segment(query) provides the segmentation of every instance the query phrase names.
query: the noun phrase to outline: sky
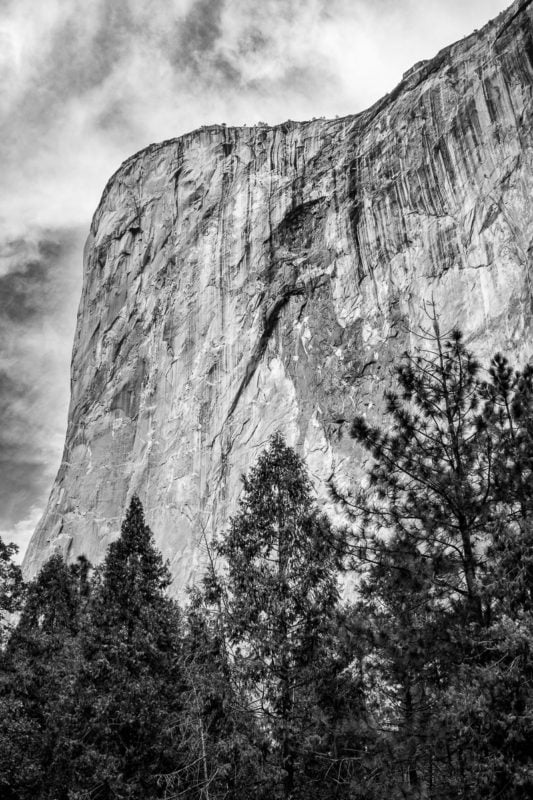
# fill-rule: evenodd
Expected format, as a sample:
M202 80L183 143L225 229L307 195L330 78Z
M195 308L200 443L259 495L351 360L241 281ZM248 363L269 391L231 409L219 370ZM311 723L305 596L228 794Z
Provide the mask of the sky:
M61 458L68 413L70 357L82 277L82 252L90 221L106 181L125 158L148 144L178 136L204 124L246 125L349 115L363 110L393 88L412 65L485 24L511 3L503 0L0 0L0 536L19 545L19 560L44 509Z

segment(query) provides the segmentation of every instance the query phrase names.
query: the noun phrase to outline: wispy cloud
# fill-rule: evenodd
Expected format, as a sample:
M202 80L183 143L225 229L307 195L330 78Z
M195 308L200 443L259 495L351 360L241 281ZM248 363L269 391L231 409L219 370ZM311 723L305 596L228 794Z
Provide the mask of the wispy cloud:
M16 563L21 564L23 559L24 553L42 514L42 509L38 506L32 506L23 517L18 520L14 525L4 529L0 527L0 538L5 542L14 542L18 548L18 552L13 559Z
M11 0L0 0L0 215L0 496L4 534L25 544L28 526L44 502L61 453L68 401L70 347L80 285L83 238L105 182L125 157L151 142L173 137L206 123L248 124L349 114L363 109L393 87L407 67L483 24L507 5L506 0L313 0Z
M201 123L219 121L236 124L351 113L360 110L388 91L414 61L431 56L437 49L483 22L506 6L505 0L476 0L466 3L455 0L268 0L113 0L46 0L13 0L3 3L0 19L2 93L1 97L0 152L10 196L0 202L0 216L21 220L28 209L34 222L45 225L85 222L93 209L106 176L127 154L151 141L183 133Z
M15 526L13 536L20 541L21 529L16 527L17 523L28 518L29 510L42 505L49 491L54 472L58 465L65 431L68 397L68 367L74 328L74 314L79 286L79 248L82 237L80 229L48 231L27 229L24 237L0 243L0 507L2 511L0 528Z

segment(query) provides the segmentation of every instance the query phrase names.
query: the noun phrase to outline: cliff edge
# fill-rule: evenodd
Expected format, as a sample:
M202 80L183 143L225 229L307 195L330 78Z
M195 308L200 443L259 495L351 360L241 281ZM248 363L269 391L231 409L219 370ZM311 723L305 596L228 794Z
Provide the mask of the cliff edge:
M240 476L254 460L270 434L279 428L306 458L319 494L325 499L324 483L332 474L340 485L356 479L359 464L346 425L356 412L379 416L382 392L395 362L421 318L423 302L434 298L446 326L459 322L472 346L484 356L499 348L523 361L533 353L531 280L533 235L533 2L517 2L483 29L410 70L396 89L365 113L345 118L249 128L212 126L148 148L127 160L108 183L91 227L84 258L84 281L72 359L72 394L63 459L45 513L33 537L24 564L27 577L33 575L56 548L72 559L82 553L97 563L116 534L130 493L138 492L164 557L169 558L177 592L195 575L202 560L202 537L225 525L240 493Z

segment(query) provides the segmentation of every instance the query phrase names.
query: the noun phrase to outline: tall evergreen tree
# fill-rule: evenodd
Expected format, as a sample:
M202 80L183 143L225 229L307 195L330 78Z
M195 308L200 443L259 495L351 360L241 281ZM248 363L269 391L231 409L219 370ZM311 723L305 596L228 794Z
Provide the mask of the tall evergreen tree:
M386 542L375 544L361 584L357 606L359 617L365 621L363 640L362 669L367 692L367 701L375 726L375 738L371 762L380 774L375 782L377 795L393 798L433 798L448 790L458 771L456 731L450 730L442 713L446 691L457 670L456 660L463 658L464 634L453 609L434 592L432 567L426 558L422 558L413 541L392 534Z
M366 671L377 687L377 724L386 731L381 743L389 753L388 768L382 771L383 792L392 797L435 798L526 798L532 792L532 661L529 655L533 630L529 608L532 554L530 518L533 458L531 368L515 374L500 355L493 359L488 382L481 380L479 365L464 344L459 330L442 337L436 319L416 354L406 354L397 372L399 391L386 396L391 425L388 431L370 427L361 416L352 423L352 436L371 453L370 490L356 499L361 524L358 552L367 565L361 604L369 619L369 655Z
M177 608L165 593L171 579L168 570L154 544L152 534L145 522L142 504L134 495L122 526L120 538L109 546L106 558L95 579L86 625L81 637L82 662L76 688L76 700L70 714L71 724L64 746L65 759L70 765L70 774L62 797L74 798L90 796L96 800L119 798L146 800L164 795L164 776L179 765L180 741L181 686L179 621Z
M29 798L54 796L53 789L58 775L54 766L56 749L62 737L63 713L70 700L73 683L79 661L77 638L87 592L87 562L83 559L68 567L60 555L54 555L45 564L36 579L28 585L24 606L17 626L10 639L4 656L0 702L3 714L0 723L1 752L0 761L0 785L3 797Z
M493 481L498 510L488 531L482 575L488 615L486 631L473 644L471 657L462 664L451 707L462 726L459 747L470 748L476 755L464 765L470 781L472 798L498 798L502 800L524 800L533 794L533 574L533 369L528 364L523 370L513 370L503 356L497 354L491 361L489 376L483 387L485 399L483 419L493 443Z
M457 731L443 713L445 698L462 661L472 653L474 630L482 630L487 624L490 606L482 587L482 568L486 538L498 516L498 501L494 488L494 441L481 415L483 394L478 362L465 345L458 329L443 336L434 317L432 330L424 332L421 345L414 354L406 353L396 372L398 390L387 393L388 430L370 426L362 416L355 418L350 432L356 441L371 453L370 489L356 497L360 524L357 550L367 564L363 590L363 608L373 626L372 680L380 687L380 726L390 731L383 744L392 748L386 791L390 796L435 797L440 792L467 791L460 775L462 754L456 749Z
M316 730L317 678L325 662L325 648L339 601L338 578L344 552L344 533L335 530L316 507L304 463L279 434L275 434L247 477L243 478L244 492L227 534L216 543L216 551L227 563L227 571L223 581L213 583L221 604L224 632L232 649L235 674L248 692L254 707L273 744L273 763L280 777L279 796L286 798L305 797L310 788L304 774L306 759L306 744Z
M12 696L11 668L8 664L9 659L4 650L13 626L13 614L20 610L23 594L23 582L20 568L12 561L18 549L14 544L6 545L0 537L0 790L5 797L10 798L10 776L13 772L17 773L27 750L26 744L28 737L32 736L31 725L20 704ZM16 717L22 717L19 723Z
M17 546L12 543L6 545L0 536L0 654L11 629L10 620L10 615L19 610L22 601L23 583L20 567L14 563L13 559L18 550Z
M533 611L533 368L529 364L522 370L513 370L506 359L498 353L492 360L489 372L489 379L484 385L485 403L483 417L495 445L493 474L494 490L500 506L497 522L491 531L490 567L489 571L492 591L511 614L521 611Z
M406 353L396 373L399 390L387 392L387 411L392 426L387 432L372 426L361 416L354 418L350 435L373 455L374 462L370 470L370 485L378 502L369 502L363 497L360 506L366 533L383 529L394 531L400 539L413 542L420 556L431 562L435 591L447 593L450 598L463 598L465 611L469 619L479 624L484 621L478 571L480 560L478 545L484 539L493 514L492 456L493 444L484 426L480 424L480 365L464 344L461 332L455 329L447 336L442 335L435 319L433 331L424 332L424 343L415 354Z
M188 754L185 766L169 777L169 785L186 800L201 798L208 800L237 800L249 796L259 800L264 796L260 788L268 782L267 769L263 757L266 747L265 737L232 676L232 668L221 629L218 613L205 604L202 592L197 589L191 592L190 603L186 613L182 665L185 678L184 709L181 721Z

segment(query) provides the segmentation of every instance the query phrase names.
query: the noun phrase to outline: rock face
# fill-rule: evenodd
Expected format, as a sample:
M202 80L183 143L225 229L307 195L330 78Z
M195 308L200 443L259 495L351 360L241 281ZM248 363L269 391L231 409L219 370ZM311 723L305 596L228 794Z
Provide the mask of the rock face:
M64 456L45 514L34 535L25 561L26 574L33 575L54 549L98 561L117 532L128 496L137 491L165 558L169 558L178 592L200 568L203 537L224 526L237 503L241 474L254 461L269 435L279 428L305 456L320 495L325 498L324 482L333 474L340 485L354 479L358 461L345 423L356 413L380 414L380 398L393 364L424 317L423 303L434 299L445 327L459 322L472 346L485 356L500 348L522 362L532 353L533 143L533 4L519 1L485 28L410 70L393 92L364 113L346 118L250 128L209 127L146 149L125 162L106 187L86 244L84 283L72 360L72 397Z

